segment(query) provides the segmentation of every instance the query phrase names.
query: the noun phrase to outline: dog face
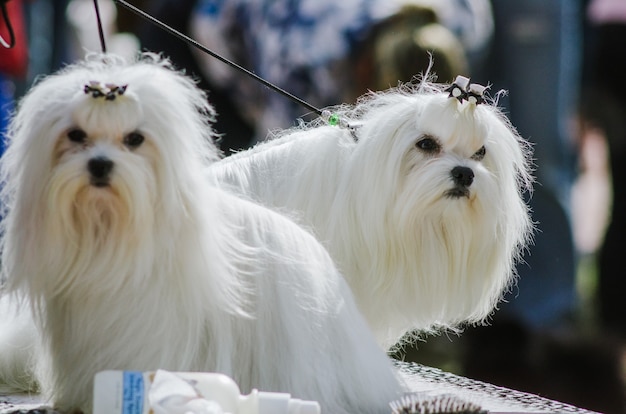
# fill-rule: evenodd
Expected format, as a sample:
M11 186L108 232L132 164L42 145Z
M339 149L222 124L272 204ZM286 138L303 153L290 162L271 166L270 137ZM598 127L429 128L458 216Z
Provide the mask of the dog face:
M399 207L398 196L404 199L415 215L443 214L454 211L463 214L482 214L495 205L505 202L502 198L508 190L517 196L520 186L526 187L530 181L528 173L526 145L507 126L507 121L499 116L494 108L460 103L441 94L419 96L405 96L402 106L395 102L392 106L375 108L380 122L367 122L359 134L360 141L354 154L363 163L371 167L361 172L368 175L368 181L389 196L387 205Z
M502 125L502 120L486 107L473 107L468 104L462 104L441 96L425 97L422 112L418 108L412 130L405 130L401 132L406 155L398 162L404 169L398 173L406 179L400 186L413 199L411 203L422 214L429 214L429 210L465 217L469 221L488 216L495 217L501 205L508 202L506 198L512 196L518 202L519 179L528 182L525 150L518 139Z
M163 226L155 226L156 217L164 221L179 214L184 192L180 184L197 178L189 171L200 171L203 164L217 158L217 151L212 144L212 131L207 123L214 113L202 93L186 94L180 91L196 90L191 79L180 76L170 76L157 64L148 62L130 66L93 61L50 76L30 91L22 102L8 135L12 138L3 162L4 197L13 213L6 225L20 227L19 237L24 237L24 243L52 243L60 249L46 261L41 259L37 264L63 269L62 257L82 257L80 251L97 251L102 262L129 260L129 253L110 240L126 241L149 248L149 241L160 236L152 233ZM203 134L205 139L184 139ZM33 250L50 251L33 245ZM188 154L203 154L202 158ZM26 210L15 206L30 206Z
M111 100L101 96L95 97L90 93L77 93L68 107L68 111L61 121L59 132L54 135L55 141L52 156L49 197L54 197L57 205L62 204L60 215L69 214L66 226L76 229L76 234L85 234L85 226L92 227L95 232L108 233L112 236L121 236L134 226L144 232L154 218L154 209L161 197L173 191L163 174L168 157L174 154L169 150L176 150L164 134L171 134L170 127L165 128L156 117L158 109L146 107L145 93L136 79L130 79L135 87Z
M139 65L133 68L103 64L94 64L84 70L73 68L73 76L65 76L63 72L48 78L42 85L34 89L19 112L14 128L19 129L20 141L11 146L4 173L23 179L15 189L18 193L36 195L49 200L41 204L64 209L68 219L78 220L82 213L98 216L105 209L128 217L128 223L137 220L168 198L176 196L176 180L183 177L170 166L197 162L197 157L184 161L185 154L194 153L193 146L199 144L183 138L190 133L189 129L198 127L207 131L207 146L211 139L210 126L197 124L198 117L189 115L200 110L212 115L212 110L207 104L173 92L184 89L171 82L193 82L182 77L167 77L152 64ZM213 153L217 157L216 151L203 149L202 153Z
M366 303L380 302L380 306L362 305L370 320L378 320L377 313L394 314L399 326L433 326L433 321L444 326L454 326L463 321L479 321L491 313L501 294L511 281L514 260L528 240L531 225L522 192L530 189L529 148L494 106L460 102L444 93L401 94L396 92L376 97L376 105L362 116L363 124L357 132L359 140L350 162L355 175L351 187L338 190L352 193L353 200L350 204L360 209L358 221L366 234L363 251L375 252L367 266L376 270L354 269L355 274L372 276L354 280L358 296L370 296ZM389 320L374 322L375 330L384 330L390 326Z

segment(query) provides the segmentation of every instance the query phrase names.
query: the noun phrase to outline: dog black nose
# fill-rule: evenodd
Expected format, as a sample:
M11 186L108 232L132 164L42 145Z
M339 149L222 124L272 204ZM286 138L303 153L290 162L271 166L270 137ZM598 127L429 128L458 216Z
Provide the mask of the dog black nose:
M468 167L460 166L456 166L451 170L451 174L455 184L465 187L469 187L472 183L474 178L474 173L472 169Z
M105 157L100 157L90 159L87 166L90 173L93 178L97 180L107 179L114 165L112 161Z

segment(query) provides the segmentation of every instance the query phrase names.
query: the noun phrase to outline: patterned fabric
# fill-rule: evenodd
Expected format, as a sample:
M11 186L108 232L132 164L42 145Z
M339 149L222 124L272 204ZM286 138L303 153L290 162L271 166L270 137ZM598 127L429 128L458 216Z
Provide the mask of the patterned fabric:
M469 50L484 47L488 41L493 27L489 0L351 0L334 1L320 0L200 0L191 19L191 34L201 43L210 49L252 71L263 78L318 107L342 103L346 86L350 81L350 71L346 64L350 54L374 24L398 11L403 4L431 5L439 15L443 24L450 28ZM261 130L290 126L298 118L306 114L306 110L272 91L263 90L257 83L210 56L199 54L205 75L216 85L232 92L233 97L251 121L260 125Z

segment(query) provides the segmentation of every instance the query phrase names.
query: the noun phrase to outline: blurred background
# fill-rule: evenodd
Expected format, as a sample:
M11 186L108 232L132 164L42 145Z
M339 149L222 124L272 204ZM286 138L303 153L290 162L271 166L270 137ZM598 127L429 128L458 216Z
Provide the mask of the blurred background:
M520 278L487 325L466 327L461 334L441 333L395 351L393 357L422 363L476 379L524 391L605 413L626 413L626 275L620 259L626 242L626 189L619 180L626 177L626 79L626 0L135 0L131 3L280 87L318 107L353 102L364 92L396 86L426 71L432 56L437 82L450 83L458 73L490 86L492 94L504 88L509 93L498 101L522 136L534 143L537 184L529 201L539 232L517 269ZM108 0L98 0L108 51L128 56L144 49L162 53L199 80L218 112L216 127L224 155L264 140L269 130L292 126L314 114L155 27ZM7 10L17 43L13 49L0 48L0 131L18 100L36 78L101 48L92 0L0 0ZM0 37L11 39L5 19L1 19Z

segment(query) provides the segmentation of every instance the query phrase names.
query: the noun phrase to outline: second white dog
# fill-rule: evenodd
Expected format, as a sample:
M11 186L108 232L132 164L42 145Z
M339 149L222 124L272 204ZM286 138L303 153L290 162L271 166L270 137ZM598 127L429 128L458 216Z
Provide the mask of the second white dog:
M130 64L109 56L81 62L41 81L25 96L11 125L9 147L1 162L5 211L2 251L3 272L11 292L30 301L43 346L35 352L35 378L59 409L91 411L93 375L103 369L137 370L216 371L231 375L245 393L256 389L291 393L294 397L319 401L324 413L382 413L401 390L389 359L379 346L356 307L350 291L325 250L313 237L287 219L267 209L229 195L208 182L203 170L218 157L207 122L213 111L193 82L154 57ZM15 356L16 360L0 363L0 376L16 375L11 384L30 381L13 362L26 361L28 350L10 347L8 334L0 331L0 359Z
M430 331L442 327L455 327L464 322L479 322L490 314L514 276L514 262L529 239L532 225L522 193L531 187L529 147L494 105L477 103L462 86L448 93L443 86L423 82L417 86L409 86L364 96L356 106L337 108L333 116L345 127L333 126L320 119L309 125L280 132L277 138L249 150L227 157L212 168L213 175L238 192L288 214L310 227L327 248L348 280L359 306L383 346L390 346L410 330Z

